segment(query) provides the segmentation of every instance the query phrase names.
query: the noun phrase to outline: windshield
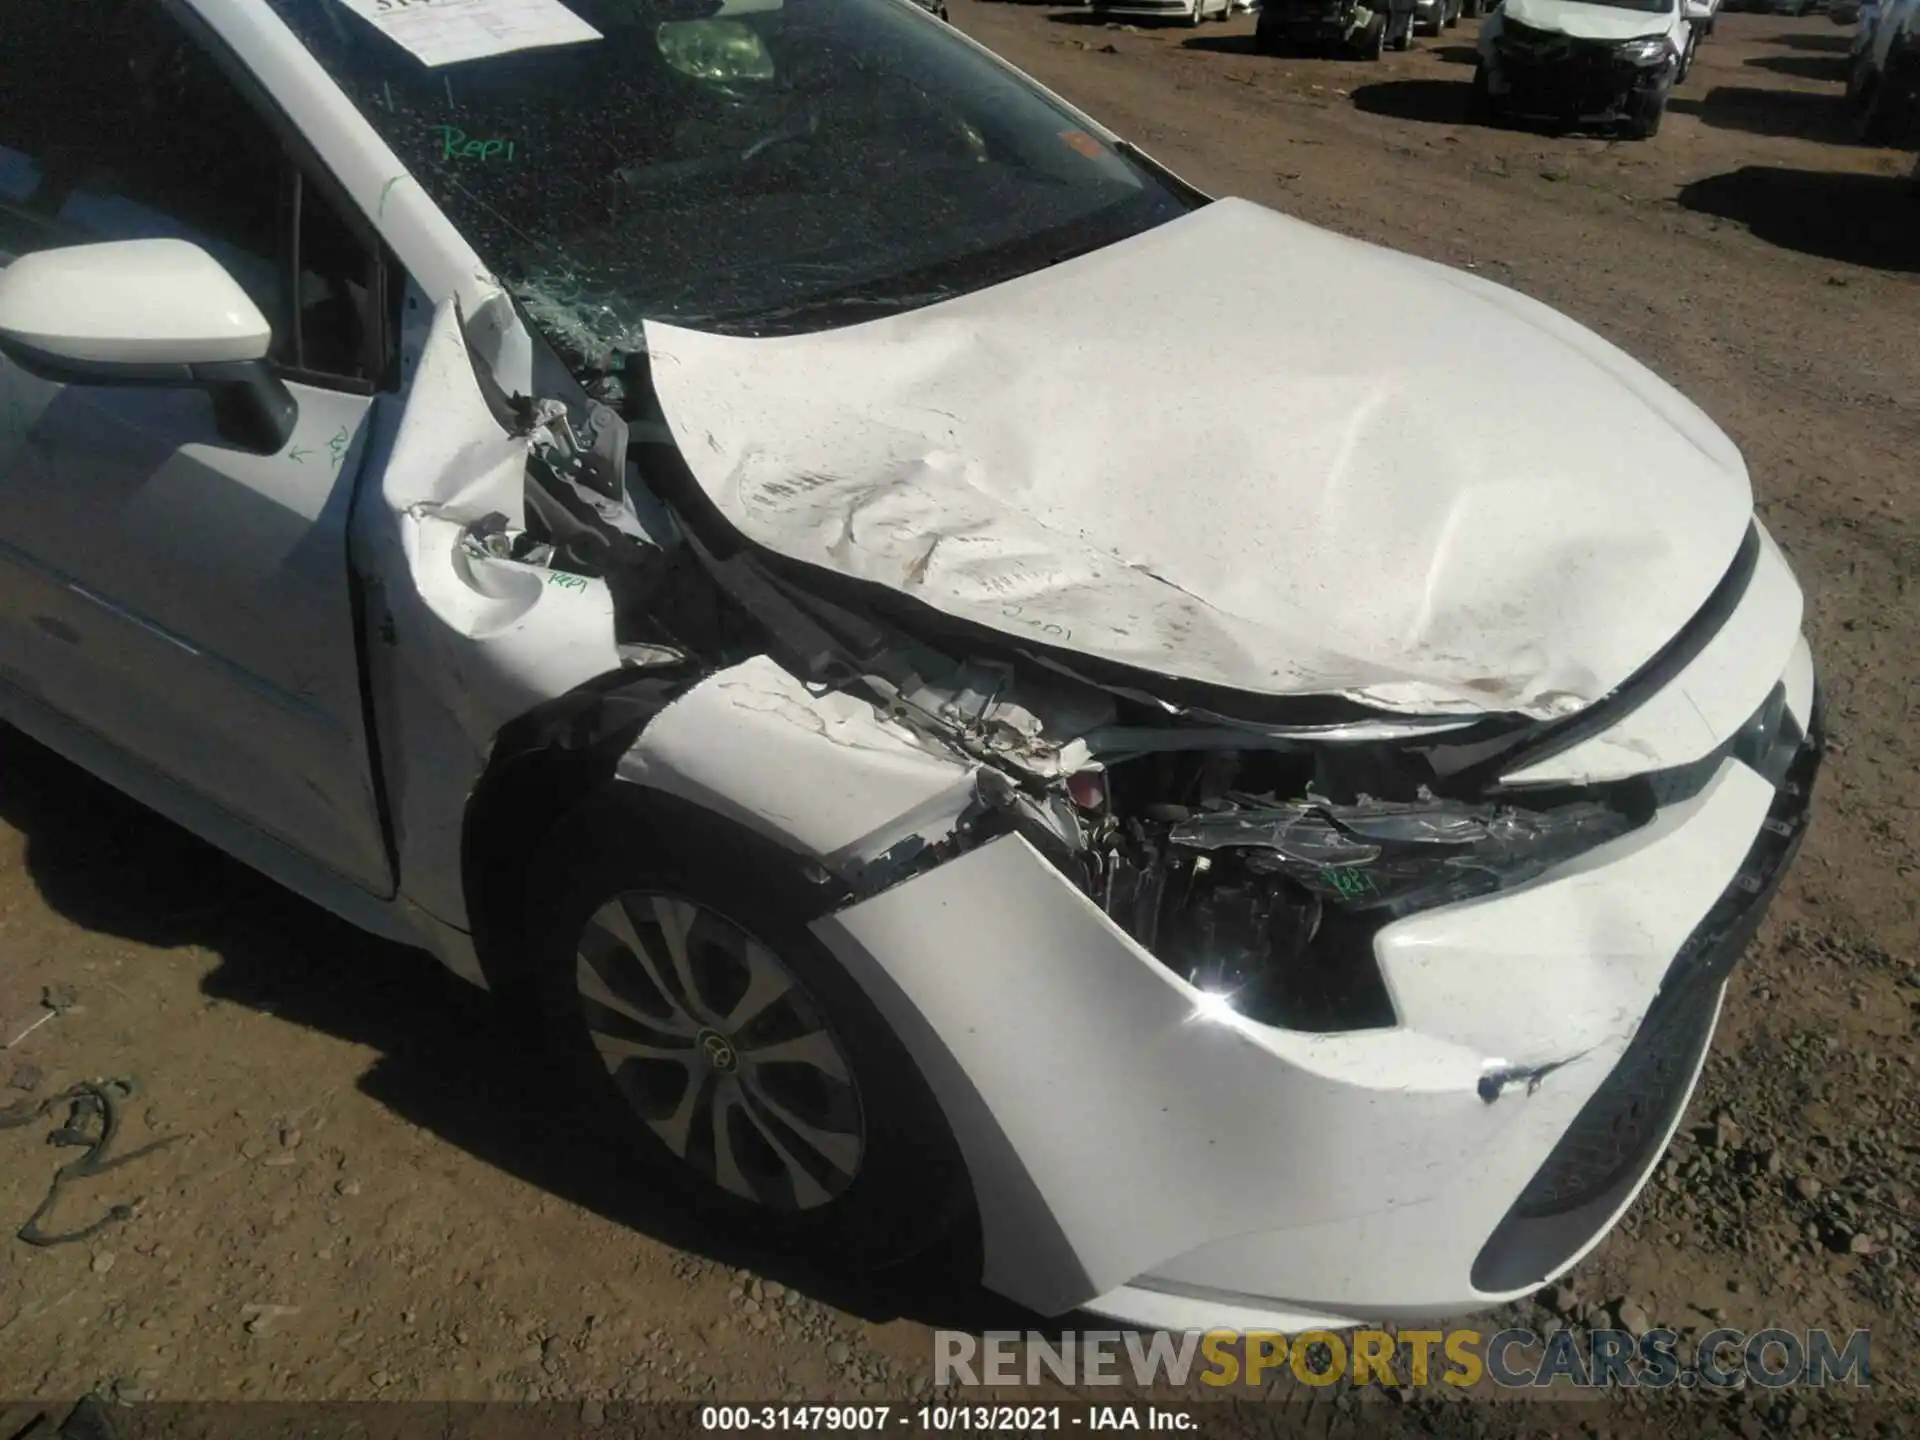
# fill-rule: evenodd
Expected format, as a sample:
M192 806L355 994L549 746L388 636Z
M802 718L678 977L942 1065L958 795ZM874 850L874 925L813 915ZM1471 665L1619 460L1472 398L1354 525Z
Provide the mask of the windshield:
M568 8L601 38L430 67L339 0L269 0L572 364L605 375L625 351L641 349L644 319L733 333L768 334L827 328L981 288L1170 220L1192 203L906 0L569 0Z

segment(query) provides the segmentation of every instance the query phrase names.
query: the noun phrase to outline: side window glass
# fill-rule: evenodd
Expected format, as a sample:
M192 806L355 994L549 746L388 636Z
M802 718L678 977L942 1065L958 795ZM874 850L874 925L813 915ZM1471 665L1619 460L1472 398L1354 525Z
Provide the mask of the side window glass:
M269 126L197 42L154 0L0 0L0 252L21 253L59 245L163 237L191 240L223 263L274 327L273 360L294 370L365 380L367 376L374 260L315 185L304 181Z

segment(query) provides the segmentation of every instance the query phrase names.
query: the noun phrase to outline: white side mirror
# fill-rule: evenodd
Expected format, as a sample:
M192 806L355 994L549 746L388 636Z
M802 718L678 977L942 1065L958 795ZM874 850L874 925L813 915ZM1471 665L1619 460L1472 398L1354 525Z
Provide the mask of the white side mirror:
M272 329L252 300L217 260L195 245L170 238L73 246L30 253L0 271L0 352L31 373L58 383L82 385L136 385L205 389L211 393L221 433L233 442L264 453L276 453L290 438L298 408L293 396L266 363Z
M197 246L175 239L152 239L73 246L28 254L0 273L0 336L56 359L114 364L183 364L237 362L264 359L271 341L270 327L248 295L215 259Z
M1700 0L1685 0L1683 15L1688 22L1697 24L1703 23L1713 17L1711 5Z

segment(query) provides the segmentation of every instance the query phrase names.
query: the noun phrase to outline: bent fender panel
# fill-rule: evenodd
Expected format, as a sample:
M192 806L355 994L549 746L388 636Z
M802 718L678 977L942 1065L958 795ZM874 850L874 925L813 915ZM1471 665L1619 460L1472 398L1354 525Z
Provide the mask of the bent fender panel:
M651 722L618 766L619 778L688 800L811 859L832 862L875 856L902 839L942 839L974 796L974 763L929 748L883 719L866 700L840 693L817 695L767 656L756 656L697 683Z
M505 433L487 405L465 343L456 306L450 299L438 307L409 387L379 487L362 490L351 527L351 560L368 594L368 664L404 893L439 921L468 929L461 859L462 814L496 735L510 720L619 666L610 593L602 580L559 586L538 566L471 556L460 545L468 528L490 513L520 514L526 480L528 440Z

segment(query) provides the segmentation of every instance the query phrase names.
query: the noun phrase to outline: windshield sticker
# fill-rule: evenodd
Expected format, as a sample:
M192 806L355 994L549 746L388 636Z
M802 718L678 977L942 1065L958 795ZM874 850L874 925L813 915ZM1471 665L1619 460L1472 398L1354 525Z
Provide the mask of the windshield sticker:
M598 32L556 0L339 0L429 67L437 67L524 50L579 43L602 38Z
M487 161L499 156L511 162L516 156L516 145L514 141L495 139L471 139L458 127L443 124L427 127L441 138L442 160L466 160Z

